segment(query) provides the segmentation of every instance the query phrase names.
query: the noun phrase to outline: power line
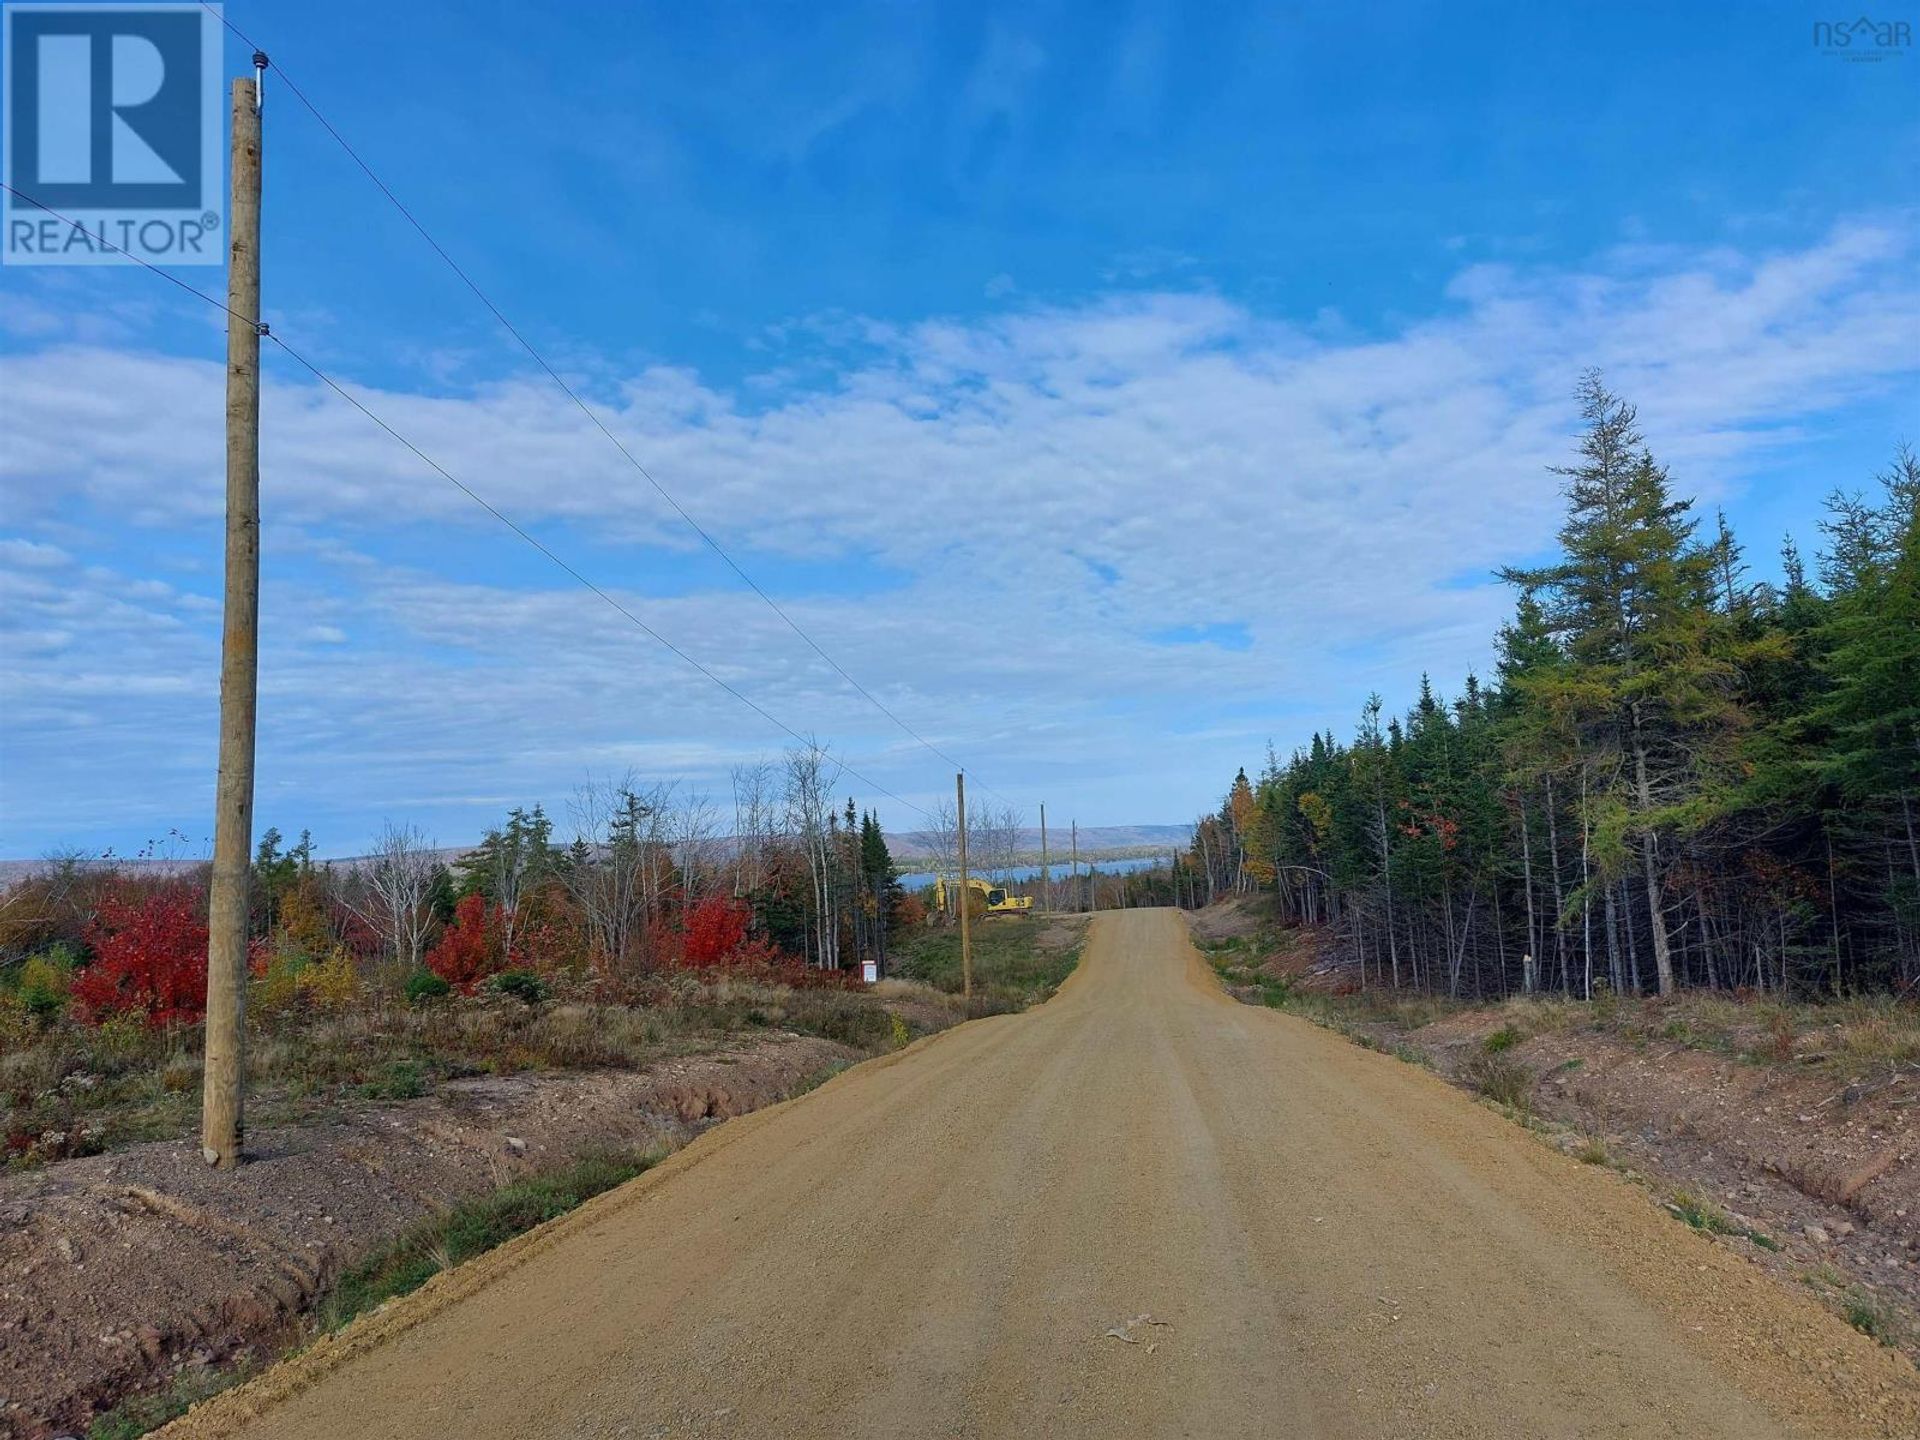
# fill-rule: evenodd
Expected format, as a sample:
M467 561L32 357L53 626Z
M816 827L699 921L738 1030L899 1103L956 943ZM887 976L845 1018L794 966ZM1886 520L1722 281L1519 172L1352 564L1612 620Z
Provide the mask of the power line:
M799 732L661 633L439 463L307 357L255 317L241 315L223 301L169 271L108 241L103 234L91 237L103 247L122 256L244 324L258 326L261 335L524 542L683 662L801 745L812 746L817 741ZM925 808L907 800L841 761L840 768L863 784L937 825L937 817ZM0 181L0 186L18 199L86 233L76 221L9 184Z
M585 416L727 567L850 687L923 748L957 770L965 771L967 767L924 737L850 673L759 584L644 465L442 245L278 64L273 68L280 81L481 304ZM223 13L214 11L206 0L198 2L244 44L259 53L261 48ZM1006 804L1013 804L989 785L976 779L980 787Z
M454 475L304 355L270 332L264 336L312 375L530 546L673 654L798 743L808 746L814 743L652 627L542 541L537 538ZM842 768L864 784L928 818L931 814L843 764Z

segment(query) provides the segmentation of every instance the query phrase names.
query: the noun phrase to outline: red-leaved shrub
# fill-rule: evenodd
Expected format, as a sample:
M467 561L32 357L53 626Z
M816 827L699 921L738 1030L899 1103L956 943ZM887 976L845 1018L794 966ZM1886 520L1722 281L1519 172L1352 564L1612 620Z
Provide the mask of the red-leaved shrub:
M180 882L144 890L116 887L103 894L85 936L96 957L73 981L72 996L96 1019L111 1013L141 1014L152 1027L200 1020L205 1013L208 932L198 889Z
M497 923L489 913L483 896L473 893L456 902L454 921L445 928L438 942L423 957L428 969L464 993L470 993L478 982L497 967L500 949Z
M698 902L688 914L683 941L683 963L691 967L707 967L726 963L736 955L745 939L751 911L745 904L715 895Z

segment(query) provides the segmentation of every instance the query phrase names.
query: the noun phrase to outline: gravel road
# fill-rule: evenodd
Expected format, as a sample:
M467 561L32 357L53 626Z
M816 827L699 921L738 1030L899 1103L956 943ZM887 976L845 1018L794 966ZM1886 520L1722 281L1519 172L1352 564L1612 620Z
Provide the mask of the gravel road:
M241 1432L254 1440L636 1436L1632 1436L1920 1435L1920 1390L1913 1368L1722 1246L1688 1231L1617 1175L1580 1165L1422 1071L1282 1015L1225 998L1172 910L1098 916L1080 969L1052 1002L1031 1013L974 1022L853 1070L803 1098L725 1124L640 1180L458 1272L175 1425L178 1440Z

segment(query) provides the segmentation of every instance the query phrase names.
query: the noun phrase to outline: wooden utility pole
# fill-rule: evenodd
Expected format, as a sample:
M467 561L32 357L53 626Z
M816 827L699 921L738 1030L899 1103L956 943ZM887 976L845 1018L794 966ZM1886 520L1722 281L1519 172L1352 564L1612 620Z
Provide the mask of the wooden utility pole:
M1081 893L1078 881L1077 819L1071 822L1072 846L1072 856L1070 873L1074 912L1078 913L1081 909Z
M956 777L958 824L959 904L963 981L963 1000L970 1003L972 988L969 906L969 867L964 772L957 772Z
M1039 807L1041 846L1042 850L1041 883L1042 907L1043 911L1051 911L1051 887L1047 829L1045 806L1043 802Z
M259 413L261 128L259 75L266 57L256 55L256 79L232 82L226 412L227 522L216 817L209 903L209 936L202 1137L205 1161L229 1170L240 1162L243 1140L243 1048L256 721L259 578Z

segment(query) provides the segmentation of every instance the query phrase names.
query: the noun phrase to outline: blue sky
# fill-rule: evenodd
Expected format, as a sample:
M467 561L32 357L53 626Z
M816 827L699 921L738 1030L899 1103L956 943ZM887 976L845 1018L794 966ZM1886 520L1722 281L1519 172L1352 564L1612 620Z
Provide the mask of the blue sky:
M652 471L865 686L1002 796L1091 824L1178 820L1213 802L1234 768L1327 724L1345 734L1370 688L1404 704L1425 664L1445 690L1479 665L1509 600L1488 573L1549 543L1577 373L1594 363L1633 398L1680 487L1725 507L1762 570L1787 530L1810 549L1822 492L1867 483L1901 438L1920 438L1920 54L1857 65L1817 51L1814 7L1026 5L235 4L228 17L257 38ZM350 853L389 815L457 844L516 802L564 803L585 775L632 770L724 796L727 768L786 739L647 642L281 357L269 356L264 410L267 531L259 819ZM214 315L140 272L0 270L1 855L208 833L217 666L222 333ZM273 325L450 469L790 725L829 740L909 805L943 794L950 771L866 706L681 526L270 76L265 310ZM894 826L919 823L911 808L852 784Z

